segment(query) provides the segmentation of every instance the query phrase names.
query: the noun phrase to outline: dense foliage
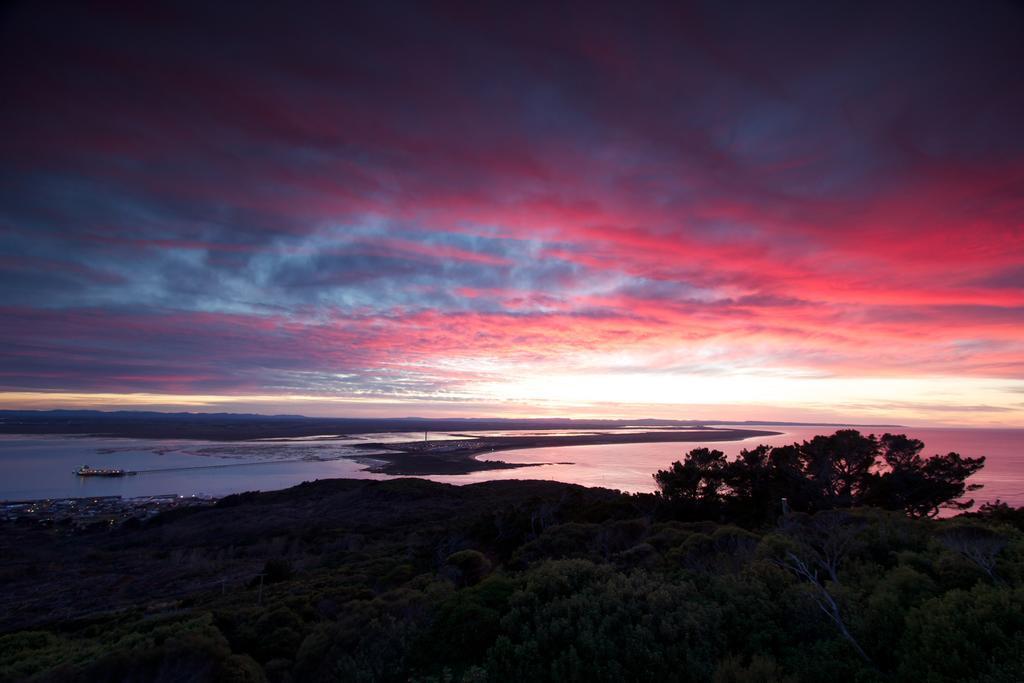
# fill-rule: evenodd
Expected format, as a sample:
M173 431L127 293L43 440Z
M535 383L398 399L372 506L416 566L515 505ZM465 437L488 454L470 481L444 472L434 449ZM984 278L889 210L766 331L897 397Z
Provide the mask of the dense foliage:
M670 469L660 471L654 476L664 497L676 506L680 513L758 522L769 521L779 514L782 500L793 510L812 511L870 505L889 510L902 510L914 517L935 516L943 506L967 510L973 501L957 501L963 494L977 488L966 483L967 478L983 467L985 458L967 458L955 453L922 458L923 442L901 435L865 436L849 428L797 444L778 447L761 446L743 450L737 459L729 462L722 451L701 448L690 451L682 462L674 462Z
M213 509L83 537L8 528L6 538L24 547L31 564L6 572L0 637L0 679L48 681L494 681L862 681L974 681L997 683L1024 680L1024 512L997 503L951 519L930 519L923 508L889 502L890 510L862 505L879 479L897 470L862 466L869 453L822 476L820 449L858 442L842 432L834 439L754 456L747 489L736 471L691 483L661 476L665 495L629 495L550 482L501 482L455 487L418 480L314 482L281 492L228 497ZM793 502L789 513L752 514L737 504L782 492ZM91 591L102 600L54 622L67 597ZM718 456L693 451L676 470L717 468ZM134 592L125 568L155 580ZM880 459L900 444L882 437ZM787 481L798 470L810 482ZM804 465L785 467L787 456Z

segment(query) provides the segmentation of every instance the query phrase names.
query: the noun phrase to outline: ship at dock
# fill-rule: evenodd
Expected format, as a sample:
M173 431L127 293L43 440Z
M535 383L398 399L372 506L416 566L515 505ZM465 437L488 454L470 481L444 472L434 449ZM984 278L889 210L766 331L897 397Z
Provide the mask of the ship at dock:
M118 469L93 468L88 465L84 465L72 473L82 477L89 476L112 477L118 477L137 474L135 472Z

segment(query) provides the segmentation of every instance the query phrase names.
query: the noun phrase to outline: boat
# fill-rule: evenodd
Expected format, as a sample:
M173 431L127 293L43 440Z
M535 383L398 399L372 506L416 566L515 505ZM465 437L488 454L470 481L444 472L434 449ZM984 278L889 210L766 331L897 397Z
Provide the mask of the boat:
M117 477L137 474L134 472L128 471L121 469L113 469L93 468L88 465L84 465L74 472L75 475L82 476L94 476Z

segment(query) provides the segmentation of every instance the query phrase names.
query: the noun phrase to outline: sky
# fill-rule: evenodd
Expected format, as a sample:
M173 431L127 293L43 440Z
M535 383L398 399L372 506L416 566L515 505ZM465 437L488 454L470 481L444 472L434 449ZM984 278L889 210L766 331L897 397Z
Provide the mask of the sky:
M1024 4L1007 2L420 3L374 2L342 4L8 2L0 17L0 408L119 408L368 416L649 417L1024 426Z

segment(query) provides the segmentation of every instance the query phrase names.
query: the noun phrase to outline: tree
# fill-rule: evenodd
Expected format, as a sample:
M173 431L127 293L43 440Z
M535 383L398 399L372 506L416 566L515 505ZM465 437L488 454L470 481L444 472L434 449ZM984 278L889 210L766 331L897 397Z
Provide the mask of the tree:
M663 499L680 508L700 511L713 514L717 511L727 491L726 483L728 462L723 451L702 448L696 448L687 453L682 463L675 461L668 470L660 470L653 476Z
M938 540L947 548L959 554L973 563L983 571L994 584L1001 585L1005 584L995 572L996 560L998 555L1007 544L1008 540L1005 536L984 527L969 525L957 525L945 530L938 535Z
M825 571L832 582L839 583L838 572L839 567L855 546L861 532L867 524L865 520L845 510L824 510L810 516L798 513L786 516L780 525L783 532L797 543L802 555L812 564Z
M770 446L761 445L753 449L743 449L735 461L728 463L725 479L728 483L730 494L727 499L730 504L731 517L739 521L757 522L771 517L772 512L778 508L779 500L790 495L789 477L783 476L777 462L772 458L773 450Z
M699 448L687 453L684 460L654 474L662 500L669 504L669 509L684 516L722 517L753 523L772 521L777 516L784 498L793 510L807 512L870 505L905 512L914 517L935 516L943 506L964 510L974 505L972 500L960 501L964 493L981 487L965 482L984 465L985 457L965 458L954 452L922 459L923 442L903 435L884 434L880 439L848 428L798 444L775 447L764 446L743 450L735 460L728 462L721 451Z
M861 658L869 665L873 662L850 631L844 619L839 604L827 587L819 578L818 573L805 559L792 551L786 551L783 557L775 561L777 565L788 570L812 587L811 596L817 606L830 620L835 626L843 638L849 642Z
M911 469L920 467L921 463L920 453L924 447L924 443L916 439L911 439L904 435L895 435L886 433L879 439L883 459L891 469Z
M474 585L478 583L490 572L492 565L489 559L483 554L476 550L469 549L455 552L447 558L446 565L453 570L456 585Z
M945 455L935 455L926 459L919 456L925 445L917 439L909 439L904 435L884 434L881 440L884 468L872 474L864 498L865 503L889 509L901 509L915 517L935 517L943 506L963 510L973 506L973 500L961 501L957 500L966 492L979 489L981 485L967 484L966 480L984 466L985 457L966 458L952 452Z
M982 504L975 513L966 513L966 516L974 517L986 521L1012 526L1020 530L1024 530L1024 507L1016 508L997 498L995 501Z
M815 483L823 500L822 508L849 507L857 503L861 497L879 453L879 445L873 435L865 437L856 430L849 429L836 431L832 436L815 436L811 441L802 443L800 450L805 475Z

